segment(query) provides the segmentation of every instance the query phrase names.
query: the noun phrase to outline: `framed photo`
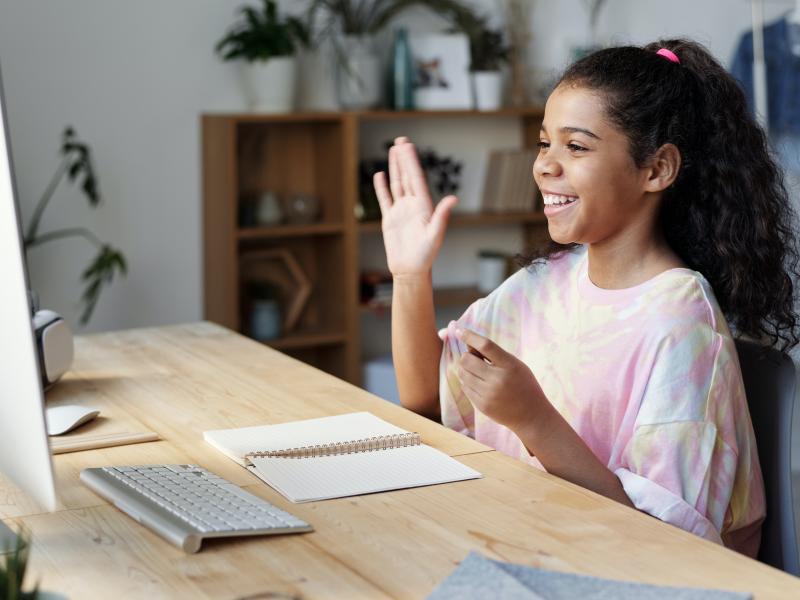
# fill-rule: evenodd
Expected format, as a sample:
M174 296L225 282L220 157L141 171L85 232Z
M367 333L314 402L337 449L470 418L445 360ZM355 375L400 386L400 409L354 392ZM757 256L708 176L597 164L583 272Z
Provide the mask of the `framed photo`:
M469 74L470 54L468 37L464 34L426 34L409 37L414 65L414 101L416 109L425 110L472 109L472 97Z

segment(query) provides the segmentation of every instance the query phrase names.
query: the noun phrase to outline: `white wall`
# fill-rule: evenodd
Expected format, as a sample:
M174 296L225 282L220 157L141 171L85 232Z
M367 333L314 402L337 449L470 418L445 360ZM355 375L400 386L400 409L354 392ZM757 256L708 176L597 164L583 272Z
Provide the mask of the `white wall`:
M201 316L201 204L198 115L205 111L243 109L234 67L220 62L211 49L230 23L241 0L185 0L124 2L120 0L3 0L0 4L0 56L23 215L27 219L58 163L57 149L63 126L72 124L93 149L105 204L101 210L90 211L79 193L65 184L59 189L42 225L49 227L84 224L127 253L131 274L104 292L88 330L102 330L194 320ZM692 35L707 44L725 62L740 32L749 27L749 3L744 0L689 1L610 0L600 18L600 38L643 42L662 35ZM68 240L31 251L31 277L45 304L77 322L78 277L94 250L81 240ZM568 44L581 40L586 30L585 12L580 0L537 1L532 12L530 62L537 71L565 64ZM318 108L331 107L334 101L330 66L320 63L306 70L304 105ZM467 253L456 239L438 269L463 280L471 266L458 260ZM463 202L467 207L476 202L480 163L469 161ZM420 30L441 28L443 22L419 10L402 19ZM444 149L458 143L457 135L445 131L432 136ZM516 243L499 230L485 244ZM769 18L793 3L767 3ZM295 11L303 8L304 2L284 0L283 5ZM481 0L481 5L496 10L496 0ZM515 139L512 132L497 139Z

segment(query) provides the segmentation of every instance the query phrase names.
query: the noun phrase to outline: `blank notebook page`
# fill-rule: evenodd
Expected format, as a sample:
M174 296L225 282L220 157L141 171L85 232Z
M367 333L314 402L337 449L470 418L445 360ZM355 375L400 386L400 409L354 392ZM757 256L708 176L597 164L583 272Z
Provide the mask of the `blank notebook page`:
M481 474L437 450L427 446L421 445L368 452L310 458L252 458L253 472L293 502L302 502L319 500L478 478Z

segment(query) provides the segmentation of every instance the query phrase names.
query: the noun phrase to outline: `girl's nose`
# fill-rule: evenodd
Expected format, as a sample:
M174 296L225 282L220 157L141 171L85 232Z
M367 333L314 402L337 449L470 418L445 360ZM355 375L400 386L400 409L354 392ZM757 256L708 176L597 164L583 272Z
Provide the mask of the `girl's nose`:
M533 167L533 171L534 177L539 177L548 176L557 177L561 175L562 170L559 162L548 153L546 154L540 152L534 162Z

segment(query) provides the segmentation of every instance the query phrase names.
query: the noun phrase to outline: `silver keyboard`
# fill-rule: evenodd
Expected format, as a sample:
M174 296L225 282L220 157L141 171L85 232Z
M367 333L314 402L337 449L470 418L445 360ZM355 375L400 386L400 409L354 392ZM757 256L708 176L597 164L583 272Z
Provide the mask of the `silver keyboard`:
M137 521L146 526L169 542L189 553L198 552L204 538L308 532L314 530L308 523L245 491L226 480L196 465L163 465L121 466L83 469L79 476L83 483Z

